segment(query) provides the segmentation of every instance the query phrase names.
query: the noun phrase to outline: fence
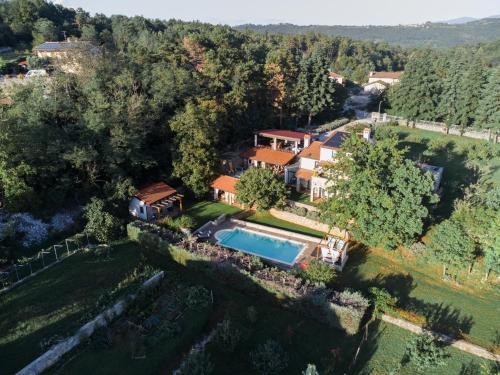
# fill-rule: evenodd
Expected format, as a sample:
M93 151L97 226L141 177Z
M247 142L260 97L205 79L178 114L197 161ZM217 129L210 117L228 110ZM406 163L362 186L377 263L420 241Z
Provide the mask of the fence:
M7 268L0 270L0 293L8 291L26 279L35 275L81 250L85 242L88 243L88 239L82 234L77 234L45 249L40 250L35 256L21 260L21 261Z
M455 125L450 126L449 128L443 123L421 120L411 121L402 117L389 115L385 113L373 112L372 111L371 118L375 123L382 123L394 121L401 125L408 126L410 125L415 128L446 134L448 134L490 141L497 143L500 139L500 133L496 132L479 130L474 130L470 128L465 128Z

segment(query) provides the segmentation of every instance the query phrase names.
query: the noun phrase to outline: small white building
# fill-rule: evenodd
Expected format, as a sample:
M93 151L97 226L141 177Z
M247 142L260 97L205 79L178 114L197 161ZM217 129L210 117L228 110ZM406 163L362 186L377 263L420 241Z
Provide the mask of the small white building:
M214 200L219 200L224 202L230 205L234 205L236 202L236 183L240 180L234 177L225 175L220 175L211 185L214 192Z
M383 71L379 72L369 72L368 83L363 86L364 92L371 92L375 93L377 92L381 92L385 90L391 85L395 84L399 82L403 73L402 71L396 72L390 72Z
M129 206L129 211L130 215L139 219L147 221L156 220L166 216L172 216L183 209L182 204L183 195L178 193L177 190L162 182L158 182L147 186L139 190L131 200Z
M344 85L345 83L345 78L337 73L332 71L332 72L329 73L329 78L333 81L339 84Z

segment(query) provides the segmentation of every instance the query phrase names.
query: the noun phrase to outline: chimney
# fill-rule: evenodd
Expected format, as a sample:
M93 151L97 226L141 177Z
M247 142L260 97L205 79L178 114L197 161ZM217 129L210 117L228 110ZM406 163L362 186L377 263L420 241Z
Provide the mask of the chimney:
M311 136L310 134L306 134L304 137L304 148L306 148L310 146L311 140Z
M364 139L369 141L371 138L371 129L369 128L364 128L363 131L363 137Z

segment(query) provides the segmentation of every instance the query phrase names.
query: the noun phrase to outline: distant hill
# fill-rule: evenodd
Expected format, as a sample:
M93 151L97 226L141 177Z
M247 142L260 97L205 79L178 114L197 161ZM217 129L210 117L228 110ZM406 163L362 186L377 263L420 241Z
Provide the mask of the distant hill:
M290 24L255 25L251 24L236 26L236 29L243 30L247 29L259 32L294 34L313 32L334 36L344 36L354 39L381 42L408 47L428 46L433 47L450 47L465 44L494 41L500 38L500 19L492 17L460 24L436 23L428 23L417 25L379 26L327 26L319 25L301 26Z
M459 24L463 24L478 20L477 18L469 17L460 17L462 18L458 18L442 21L438 22L440 23L453 24L457 25Z

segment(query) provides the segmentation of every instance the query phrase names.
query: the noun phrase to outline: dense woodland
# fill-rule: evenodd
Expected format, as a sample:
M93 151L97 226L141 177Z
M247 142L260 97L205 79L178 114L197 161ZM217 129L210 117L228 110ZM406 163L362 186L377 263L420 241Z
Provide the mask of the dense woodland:
M76 36L100 46L99 55L82 56L82 70L77 76L56 71L50 81L23 85L10 94L14 104L1 108L0 181L3 206L11 210L42 210L59 206L63 202L99 193L115 201L124 200L134 188L148 181L175 176L197 195L205 194L209 181L216 175L220 152L249 137L255 129L274 127L295 128L316 120L335 117L341 109L346 96L345 89L326 78L331 67L363 78L371 70L397 70L403 67L406 57L401 49L382 45L314 35L300 36L270 36L254 33L242 33L228 27L173 21L163 22L134 17L89 15L82 10L73 11L44 1L15 0L1 3L0 17L6 38L3 42L15 48L27 48L43 40L63 39L63 30L67 36Z
M426 120L444 122L447 126L458 125L463 129L470 127L500 131L500 66L489 59L487 53L482 46L456 48L451 50L432 50L428 49L415 51L411 54L400 84L393 87L390 91L386 102L391 107L389 111L396 115L400 115L410 120Z
M296 34L301 33L318 33L326 35L347 37L359 40L382 42L405 47L451 47L465 44L494 41L498 39L500 32L500 18L489 18L461 24L433 23L429 22L419 25L378 26L370 25L366 26L316 25L301 26L290 24L252 25L243 25L236 27L240 30L250 30L268 33Z

